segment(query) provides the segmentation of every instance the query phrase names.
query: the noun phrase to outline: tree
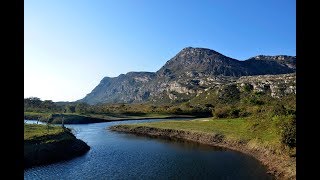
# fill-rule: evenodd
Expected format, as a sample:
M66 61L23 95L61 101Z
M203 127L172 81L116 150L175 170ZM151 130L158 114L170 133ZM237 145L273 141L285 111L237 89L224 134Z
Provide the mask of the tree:
M75 112L78 113L83 114L81 113L86 113L89 105L85 103L78 103L75 107Z
M281 136L281 142L291 148L296 147L296 118L294 117L287 122L283 123L281 127L282 127Z
M223 87L219 95L219 100L223 103L231 103L236 102L240 100L240 92L238 88L237 89L237 85L233 84L231 85L227 85Z
M30 108L40 108L41 103L42 105L42 100L41 102L40 98L34 97L28 97L30 98L25 98L24 101L24 106Z
M55 108L55 104L51 101L53 100L46 100L41 103L41 107L45 109L51 110Z
M70 113L74 113L77 111L75 109L77 108L73 105L66 105L65 108L65 112Z

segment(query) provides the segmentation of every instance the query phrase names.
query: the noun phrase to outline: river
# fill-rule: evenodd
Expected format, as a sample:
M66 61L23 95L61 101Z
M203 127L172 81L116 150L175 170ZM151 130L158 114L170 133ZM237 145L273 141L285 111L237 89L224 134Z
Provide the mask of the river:
M31 168L24 171L24 179L78 179L149 179L155 180L158 179L222 179L226 180L237 179L243 179L247 180L254 179L274 179L267 173L267 169L258 161L252 157L239 152L200 144L182 141L172 141L155 138L145 137L115 132L106 129L113 125L160 121L166 121L169 119L154 119L152 120L136 120L112 122L75 125L65 125L73 130L76 137L87 143L91 148L86 154L71 160L56 163L48 165ZM34 123L34 121L24 121L28 123Z

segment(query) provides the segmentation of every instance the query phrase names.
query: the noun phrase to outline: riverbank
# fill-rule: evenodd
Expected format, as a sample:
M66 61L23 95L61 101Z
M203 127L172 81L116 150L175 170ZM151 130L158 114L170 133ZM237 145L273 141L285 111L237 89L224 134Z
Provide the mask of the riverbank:
M268 169L270 174L274 175L278 179L296 179L296 161L294 157L290 157L288 153L284 151L282 151L280 146L277 133L273 132L274 129L265 126L258 131L249 128L247 119L223 119L215 120L207 118L208 119L198 119L190 121L172 121L151 123L147 123L127 125L119 125L110 127L110 130L121 132L131 133L139 135L144 135L152 137L158 137L170 139L182 139L209 145L222 147L242 152L251 155L263 163Z
M52 124L61 124L63 118L64 124L86 124L93 123L108 122L117 121L136 120L157 119L161 119L182 118L193 118L196 116L184 115L180 115L158 114L105 114L85 114L67 113L63 113L59 114L55 113L43 113L25 112L24 115L24 119L27 120L38 120L42 122L48 122Z
M90 148L86 143L78 139L71 133L70 129L64 129L60 127L52 126L41 125L29 124L24 124L24 168L29 168L33 166L37 166L56 162L71 159L78 156L82 155L87 152Z

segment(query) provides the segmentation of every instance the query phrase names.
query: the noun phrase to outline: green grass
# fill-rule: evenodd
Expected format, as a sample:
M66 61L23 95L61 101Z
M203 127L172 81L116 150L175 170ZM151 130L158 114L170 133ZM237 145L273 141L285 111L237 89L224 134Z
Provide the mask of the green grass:
M276 126L275 123L267 123L263 120L253 120L250 118L223 119L202 118L189 121L168 121L162 122L142 123L131 125L127 125L131 127L144 126L166 129L184 130L186 131L208 133L214 133L223 134L226 139L239 141L239 140L248 142L253 140L253 141L268 145L280 145L280 135Z
M32 140L43 136L58 135L61 133L65 132L64 131L62 127L54 126L49 126L49 130L48 131L48 126L46 125L27 124L26 124L24 126L24 140Z

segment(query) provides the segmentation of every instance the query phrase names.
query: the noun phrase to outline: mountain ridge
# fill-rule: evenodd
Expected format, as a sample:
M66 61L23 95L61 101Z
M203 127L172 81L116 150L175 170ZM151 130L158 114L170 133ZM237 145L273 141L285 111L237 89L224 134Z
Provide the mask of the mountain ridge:
M273 56L261 55L255 56L243 61L228 57L216 51L206 48L200 48L186 47L169 60L156 72L148 72L144 71L136 72L134 71L114 77L104 77L96 87L88 94L84 98L77 101L91 104L104 103L126 103L155 102L153 103L180 100L184 101L193 97L202 92L206 89L215 84L220 84L232 82L243 76L265 75L286 74L295 72L296 56L281 55ZM177 95L181 97L179 99Z

